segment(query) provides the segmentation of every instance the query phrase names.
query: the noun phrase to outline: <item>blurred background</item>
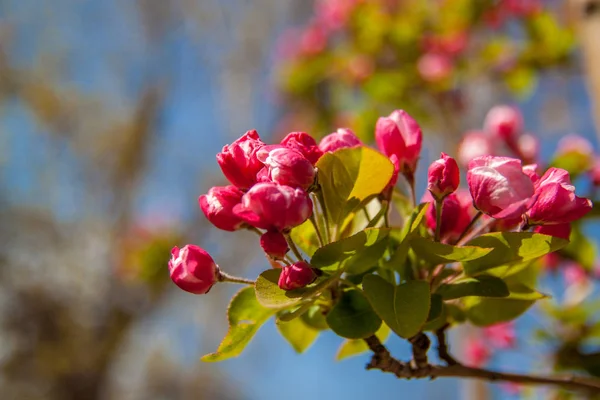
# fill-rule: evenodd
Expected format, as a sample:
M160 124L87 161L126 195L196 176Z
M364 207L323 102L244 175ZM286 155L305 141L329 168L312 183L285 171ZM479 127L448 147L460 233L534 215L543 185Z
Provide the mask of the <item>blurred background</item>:
M479 393L455 380L400 381L380 373L364 371L367 355L336 363L335 354L341 340L325 331L305 355L296 355L269 321L241 357L218 364L200 363L200 356L214 350L227 330L225 309L235 287L219 284L206 296L194 296L177 289L168 279L167 263L171 246L194 243L207 248L224 271L250 277L269 267L252 232L220 232L208 225L198 207L197 198L211 187L225 183L216 163L215 154L247 130L256 128L265 141L276 141L292 130L304 130L319 138L345 125L370 142L376 118L400 107L414 115L424 128L425 147L420 172L443 150L454 155L463 132L481 129L486 111L497 102L518 105L524 112L526 129L540 137L540 157L549 160L562 136L576 132L596 145L592 106L594 77L585 73L593 63L600 34L586 25L596 12L582 1L392 0L103 0L0 0L0 399L352 399L402 397L430 399L505 398L528 394L494 385ZM527 344L526 333L539 326L540 315L535 309L516 322L524 347L493 358L491 366L528 372L550 351L546 347ZM408 345L391 339L390 348L400 359L409 357ZM426 186L421 178L416 187L421 194Z

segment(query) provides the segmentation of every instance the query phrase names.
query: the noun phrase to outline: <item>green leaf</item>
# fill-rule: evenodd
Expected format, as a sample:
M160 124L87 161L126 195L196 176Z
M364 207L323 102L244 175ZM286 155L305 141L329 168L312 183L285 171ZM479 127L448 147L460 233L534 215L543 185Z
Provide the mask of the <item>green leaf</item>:
M365 341L361 339L349 339L344 341L338 350L336 356L336 360L340 361L347 358L358 355L365 352L369 350L369 348ZM390 333L390 328L384 323L382 323L380 328L375 334L383 344L386 341Z
M463 262L463 266L466 274L472 276L492 268L508 264L522 262L535 259L561 248L568 244L566 240L552 236L528 232L498 232L482 235L468 242L467 245L485 248L493 248L493 250L485 256L475 260Z
M278 322L276 325L278 330L281 334L294 349L297 353L302 353L311 346L319 334L319 331L314 329L305 323L302 318L297 318L287 322Z
M393 174L393 166L389 159L375 150L363 146L349 149L342 149L332 153L327 153L320 158L316 165L318 169L318 180L321 186L329 219L332 225L341 225L347 215L353 211L360 203L370 197L379 194L385 187Z
M414 237L410 239L410 246L417 256L425 260L434 265L451 263L456 262L472 261L484 257L494 249L471 246L455 246L438 242L428 239L420 237Z
M317 235L314 226L310 220L306 220L304 223L292 229L290 233L292 239L296 245L310 257L315 253L319 246Z
M381 325L381 319L373 310L370 303L360 291L352 289L345 292L328 314L326 319L329 326L336 334L343 337L353 339L358 339L365 338L375 333Z
M255 283L256 295L258 302L265 307L277 309L287 308L298 305L300 301L317 297L327 287L332 283L332 281L339 278L340 273L328 276L326 275L320 278L314 283L304 288L286 291L279 288L278 283L279 277L281 273L281 269L271 269L265 271L260 274Z
M427 320L428 322L436 319L442 314L443 306L443 299L441 295L435 293L431 295L431 304Z
M534 300L518 300L507 298L491 298L469 297L464 299L467 318L476 326L488 326L503 322L511 321L519 316L529 309L535 302Z
M323 312L319 306L312 306L306 313L302 315L302 319L303 319L305 323L314 329L319 330L325 330L329 329L326 319L326 317Z
M262 307L257 301L254 288L250 287L246 287L238 292L233 298L227 310L228 315L229 329L227 334L219 346L216 352L203 356L201 361L210 362L215 362L238 356L243 350L263 323L267 321L276 311L275 310Z
M430 203L426 202L419 205L413 212L407 222L402 229L392 229L390 232L390 236L398 241L398 245L395 250L391 252L390 259L381 263L382 267L400 272L403 277L404 273L404 269L409 250L410 250L410 242L409 240L418 229L425 216Z
M504 281L497 277L486 275L479 275L476 277L468 277L458 280L454 283L441 285L436 292L442 296L444 300L449 300L469 296L492 297L507 297L510 293L508 287Z
M382 241L389 235L389 229L385 228L369 228L354 235L326 245L320 248L316 251L311 259L310 263L313 267L320 268L336 265L344 260L353 256L360 255L360 252Z
M431 309L426 323L421 330L426 331L432 331L436 330L440 328L446 324L448 318L448 314L446 305L439 294L432 294L431 299Z
M379 276L373 275L367 275L363 280L363 288L366 295L375 311L395 333L404 338L409 338L418 333L427 320L429 314L431 301L429 287L428 283L424 281L409 281L396 287Z
M278 283L279 277L281 273L281 269L270 269L261 273L257 279L255 285L257 301L264 307L279 309L296 305L301 301L303 291L298 291L294 290L290 291L286 291L279 288Z

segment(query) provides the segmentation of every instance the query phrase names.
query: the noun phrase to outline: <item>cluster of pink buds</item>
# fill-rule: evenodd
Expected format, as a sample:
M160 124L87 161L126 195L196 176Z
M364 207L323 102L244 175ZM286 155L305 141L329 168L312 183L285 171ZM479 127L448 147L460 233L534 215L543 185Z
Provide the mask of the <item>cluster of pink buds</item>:
M464 135L458 150L458 159L461 165L467 165L473 158L484 155L513 156L522 159L526 164L531 164L537 161L539 150L539 141L535 136L524 131L523 116L517 108L505 105L499 105L491 109L486 116L483 130L471 131Z
M227 231L250 229L260 234L260 245L274 266L282 268L279 286L286 290L303 287L316 280L317 274L303 259L292 263L287 255L291 247L288 236L291 229L303 223L312 215L313 205L310 194L314 187L317 172L315 164L325 152L362 145L357 136L349 129L340 129L321 140L318 145L313 137L303 132L290 132L279 144L266 145L255 130L248 131L243 136L224 148L216 157L223 174L229 180L230 185L210 188L207 194L199 196L199 205L206 218L217 228ZM173 249L173 258L169 264L171 278L182 289L195 294L207 293L216 281L235 281L235 279L221 272L206 251L192 244L180 249Z

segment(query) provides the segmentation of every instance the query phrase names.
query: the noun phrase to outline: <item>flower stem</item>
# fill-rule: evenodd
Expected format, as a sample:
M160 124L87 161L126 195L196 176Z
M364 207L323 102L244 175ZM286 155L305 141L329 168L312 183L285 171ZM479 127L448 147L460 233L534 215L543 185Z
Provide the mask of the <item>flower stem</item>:
M437 242L440 242L441 230L441 222L443 203L444 199L440 199L436 199L435 205L436 209L436 223L434 240Z
M218 281L221 282L237 283L242 284L254 285L256 281L248 279L240 277L233 276L228 274L221 271L219 271L218 276Z
M331 241L331 235L329 223L328 215L322 190L319 186L319 189L315 192L322 212L325 226L325 239L326 243L330 243Z
M320 248L324 246L323 238L322 238L320 230L316 220L314 212L313 213L310 217L310 220L315 229Z
M304 260L298 248L297 247L289 234L290 233L284 233L284 237L285 237L288 244L288 245L298 259L298 261L304 261Z
M479 219L483 214L481 211L478 211L471 221L461 234L457 240L457 243L461 242L461 241L467 234Z

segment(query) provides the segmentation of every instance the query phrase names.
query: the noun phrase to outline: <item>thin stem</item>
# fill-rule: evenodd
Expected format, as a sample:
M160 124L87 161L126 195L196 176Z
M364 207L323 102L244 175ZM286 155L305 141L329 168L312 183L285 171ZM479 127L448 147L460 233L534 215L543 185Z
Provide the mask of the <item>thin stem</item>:
M445 324L444 326L437 330L435 332L438 344L438 355L440 359L446 362L448 366L455 365L459 363L449 354L448 346L446 340L446 330L449 326L449 324Z
M248 230L253 232L260 236L264 235L262 234L264 233L257 228L252 226L248 226L247 228Z
M457 243L461 241L467 234L470 230L475 224L483 214L481 211L478 211L476 215L473 218L468 225L461 234L457 240Z
M478 227L474 229L467 235L457 242L457 245L461 245L467 242L473 238L478 235L491 225L497 221L493 219L489 219L488 221L482 224Z
M322 212L325 226L325 240L327 243L331 243L331 233L329 224L328 213L326 207L324 198L323 193L321 188L320 188L315 192Z
M298 259L298 261L304 261L302 255L297 247L289 234L290 233L285 233L284 236L285 237L288 244L288 245Z
M441 222L443 203L443 198L441 199L436 199L435 206L436 210L436 224L434 240L437 242L440 242L441 230Z
M218 272L218 276L217 278L219 282L225 282L243 284L254 285L256 281L240 277L233 276L228 274L221 271Z
M324 246L324 243L321 235L320 230L317 223L314 213L310 216L310 220L315 229L320 248Z
M413 368L409 363L405 363L393 358L387 349L376 336L372 335L364 340L374 354L366 369L378 369L384 372L392 373L398 377L407 379L416 378L428 378L432 379L440 377L455 377L477 379L492 381L502 381L533 385L549 385L591 393L597 393L600 389L600 380L593 378L572 375L564 376L546 376L506 373L465 366L458 363L446 366L436 365L429 365L425 368Z
M365 204L362 208L363 213L364 213L367 220L368 221L372 220L371 219L371 218L366 207L366 206Z

